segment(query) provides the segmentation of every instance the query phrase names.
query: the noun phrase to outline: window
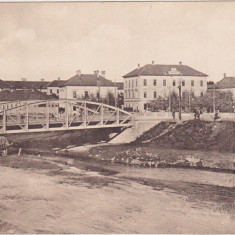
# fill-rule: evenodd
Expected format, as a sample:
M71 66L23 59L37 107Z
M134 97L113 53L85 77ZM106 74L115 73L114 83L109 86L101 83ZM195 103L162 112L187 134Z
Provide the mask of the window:
M157 93L158 92L154 91L154 99L158 98L157 97Z
M204 93L202 92L201 91L200 96L203 97Z
M191 92L191 97L194 98L195 94L194 96L194 92Z
M130 86L130 79L129 81L129 88Z
M89 95L88 91L85 91L85 98L88 98L89 96Z
M134 80L132 80L132 87L134 87Z
M176 80L173 80L173 86L176 86Z
M186 93L184 92L182 92L182 98L185 98L186 97Z
M147 86L147 79L144 79L144 86Z
M73 91L73 98L77 98L77 96L76 91Z
M59 89L57 89L57 94L59 94Z
M163 82L163 86L166 86L166 80L164 78Z
M136 88L138 84L137 80L136 79Z
M73 111L76 111L76 106L73 106Z
M203 80L200 81L200 86L203 86Z
M50 94L52 94L52 89L50 89Z
M157 81L158 80L154 79L153 84L155 87L157 85Z
M185 80L182 80L182 86L185 86Z
M145 90L144 94L144 98L147 98L147 92Z

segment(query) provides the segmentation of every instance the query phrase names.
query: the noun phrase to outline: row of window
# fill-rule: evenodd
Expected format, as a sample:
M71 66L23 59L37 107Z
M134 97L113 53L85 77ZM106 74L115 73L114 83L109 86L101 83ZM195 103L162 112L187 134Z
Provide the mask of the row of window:
M138 98L136 97L135 96L135 92L127 91L125 93L125 98ZM144 98L148 98L148 92L146 91L144 91L143 96ZM155 90L153 93L153 98L156 99L157 97L157 93ZM194 92L191 92L190 95L191 98L194 98L195 97ZM186 96L186 92L182 92L182 98L185 98ZM204 93L202 92L201 91L200 96L203 97Z
M79 98L78 93L77 95L77 91L73 91L73 98L76 98L74 99ZM86 98L90 97L89 96L89 92L87 91L85 91L84 96Z
M127 81L125 81L125 87L132 87L136 86L137 88L138 84L137 78L136 80L132 80L131 82L131 80Z
M157 81L155 78L153 81L153 86L157 86ZM182 80L181 82L181 86L185 86L186 83L185 80ZM147 86L147 79L144 79L143 81L143 85L146 86ZM163 86L166 86L167 85L167 81L165 78L163 81ZM176 80L173 80L172 85L175 86L176 86ZM194 86L194 80L191 80L191 86ZM200 80L200 86L203 86L203 80Z

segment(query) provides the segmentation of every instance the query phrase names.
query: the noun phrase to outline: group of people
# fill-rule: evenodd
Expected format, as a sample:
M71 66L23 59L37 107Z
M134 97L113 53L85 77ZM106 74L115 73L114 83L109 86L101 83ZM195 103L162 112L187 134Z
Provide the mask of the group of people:
M203 113L201 109L194 109L194 119L200 120L200 117L202 113ZM214 118L214 122L219 119L220 119L220 115L219 110L216 110ZM176 118L175 114L176 116L176 111L173 107L172 112L172 116L174 120Z

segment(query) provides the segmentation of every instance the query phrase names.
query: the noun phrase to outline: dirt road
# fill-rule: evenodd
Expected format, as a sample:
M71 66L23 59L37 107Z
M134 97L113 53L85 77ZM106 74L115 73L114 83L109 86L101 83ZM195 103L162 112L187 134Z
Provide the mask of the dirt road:
M235 223L235 213L234 200L235 196L234 185L235 179L233 174L218 173L195 170L169 169L148 169L129 167L118 165L102 165L101 163L87 162L60 157L22 156L10 156L6 158L0 158L0 233L7 233L234 233Z

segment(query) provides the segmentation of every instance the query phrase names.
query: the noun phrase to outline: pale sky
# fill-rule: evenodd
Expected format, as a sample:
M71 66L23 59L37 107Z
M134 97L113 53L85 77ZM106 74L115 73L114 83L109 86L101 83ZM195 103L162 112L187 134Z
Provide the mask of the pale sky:
M136 68L138 63L145 65L154 60L156 64L178 64L179 61L209 75L209 80L217 81L221 79L225 71L228 76L235 76L235 2L193 2L189 3L134 2L130 3L120 2L93 3L81 2L79 3L0 3L0 78L5 80L17 80L23 77L29 80L38 80L42 78L46 80L67 79L74 75L77 69L81 69L82 73L91 73L95 70L105 70L107 79L122 81L122 76Z

